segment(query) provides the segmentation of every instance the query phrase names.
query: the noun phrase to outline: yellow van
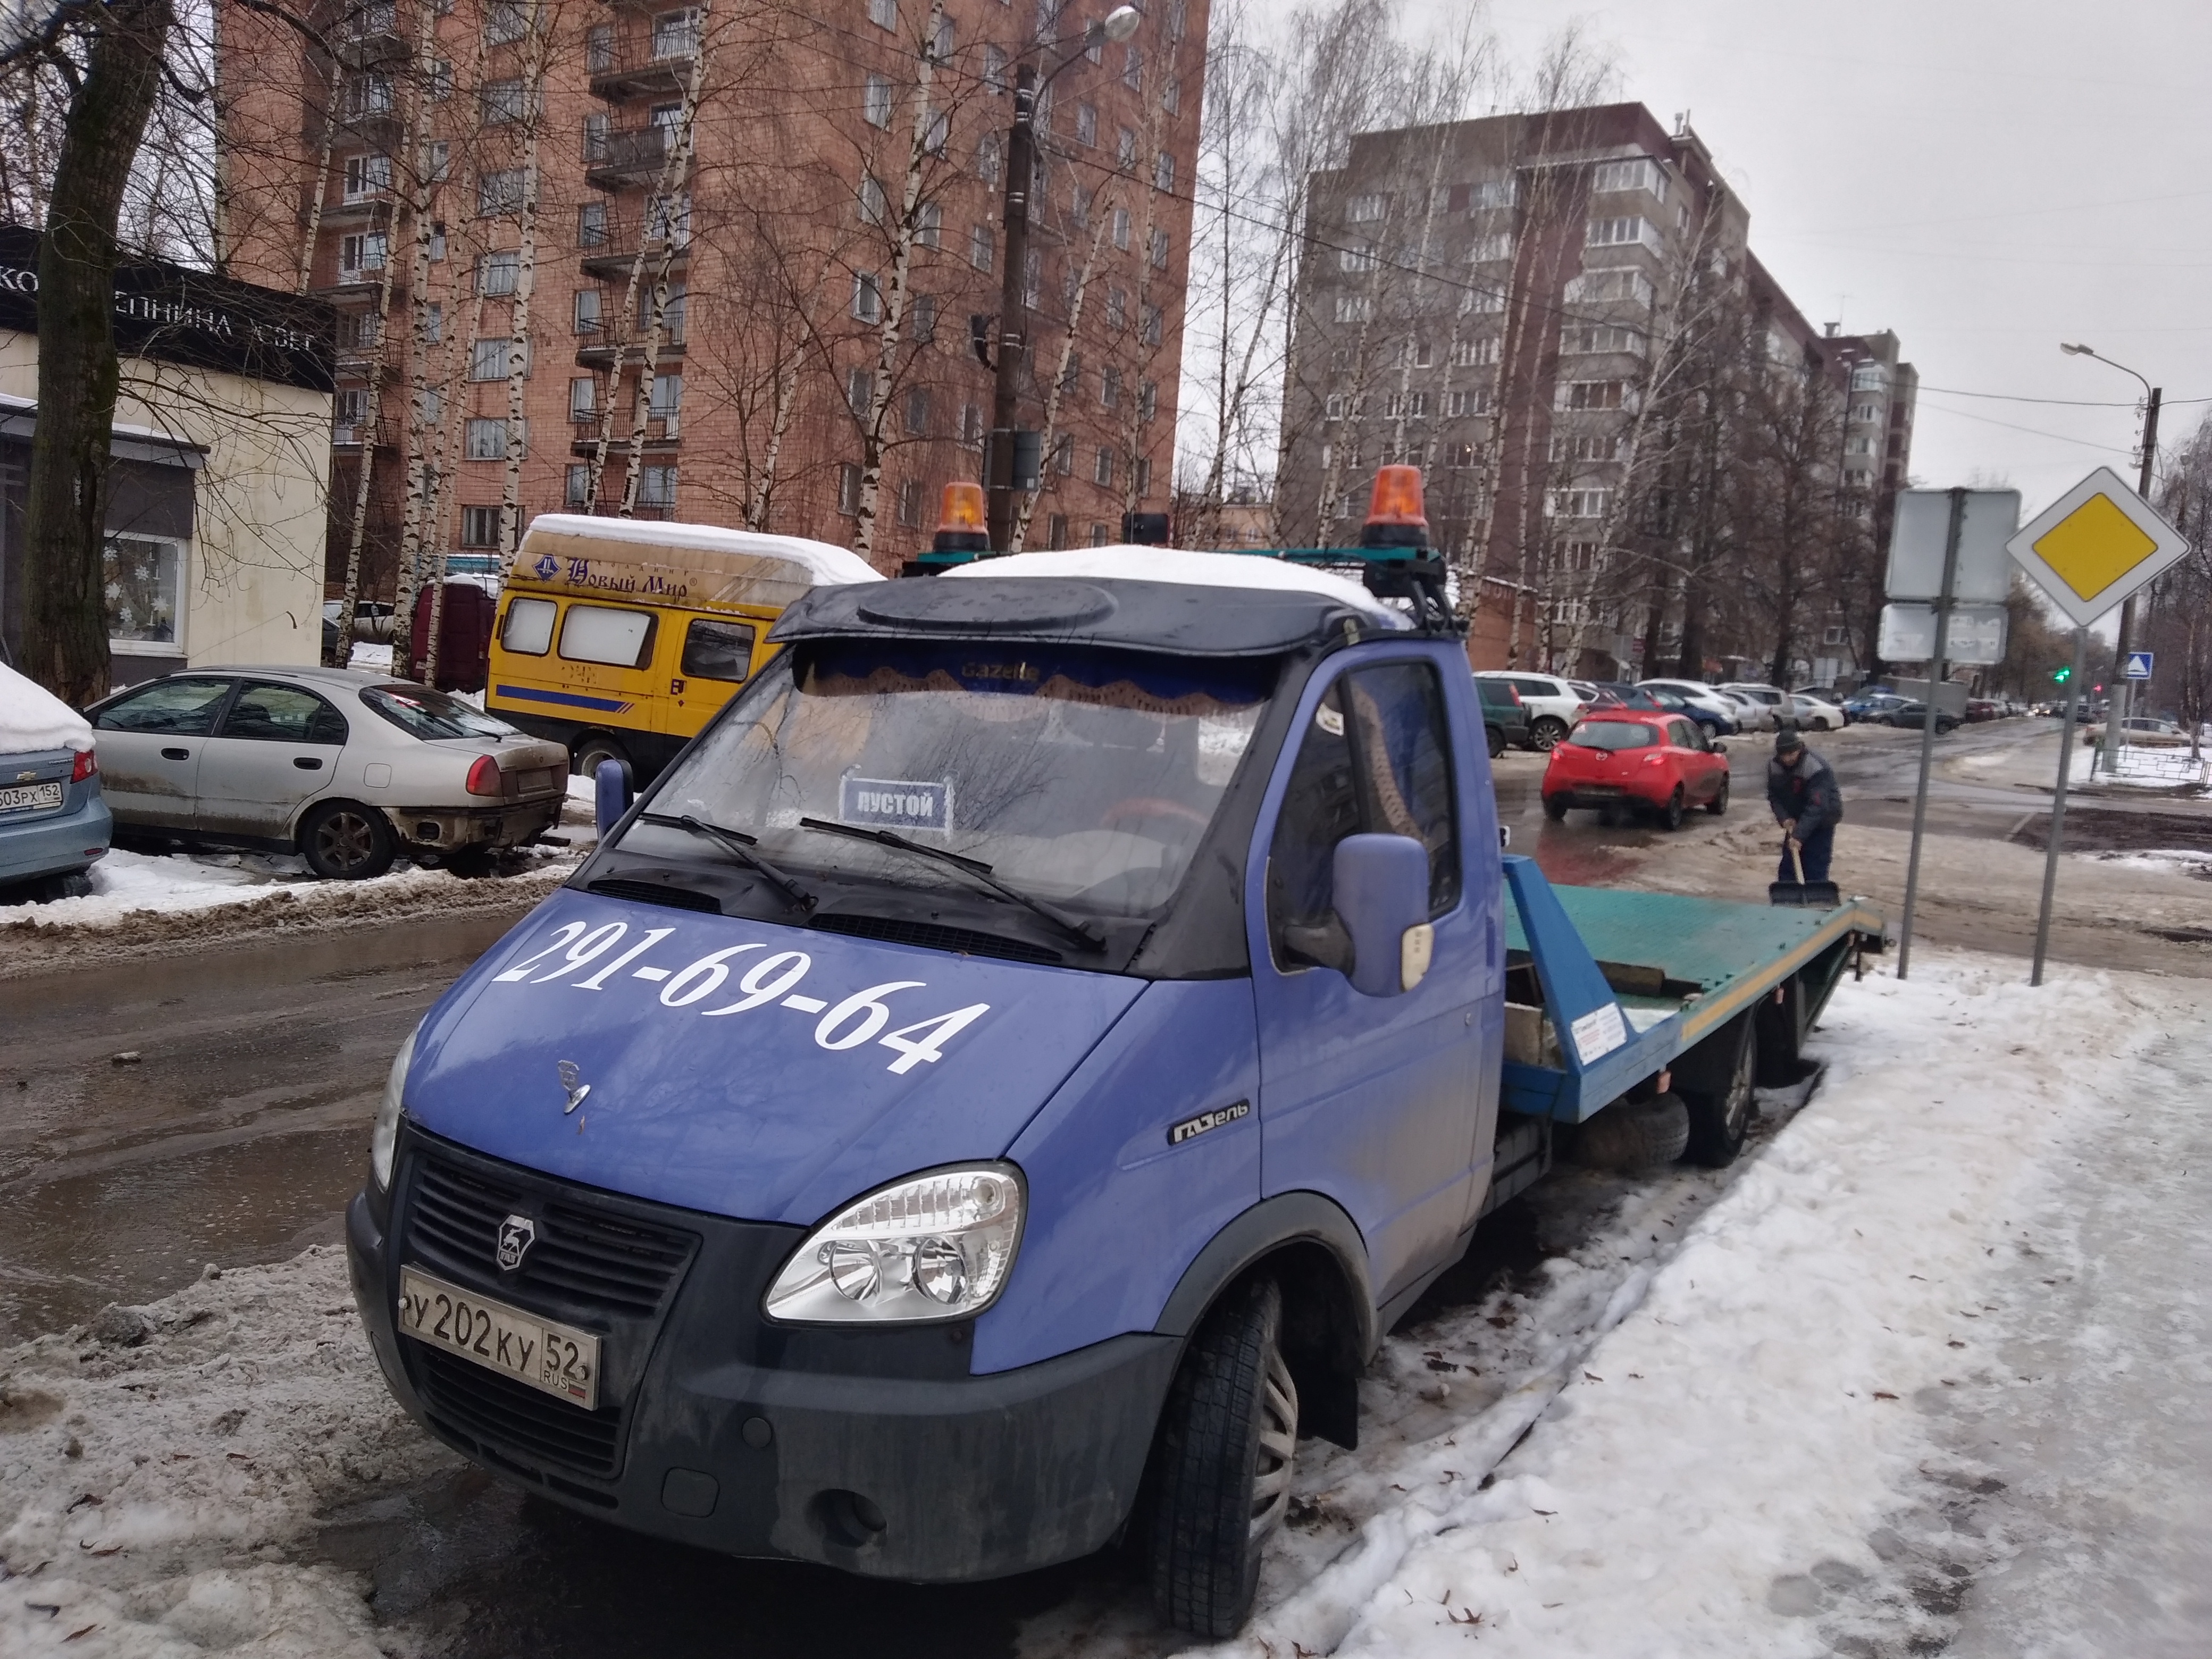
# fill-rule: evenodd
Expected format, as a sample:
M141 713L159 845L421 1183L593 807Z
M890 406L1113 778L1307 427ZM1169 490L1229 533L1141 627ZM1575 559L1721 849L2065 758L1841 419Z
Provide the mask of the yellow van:
M866 562L848 550L806 539L690 524L547 514L529 524L507 583L489 655L485 708L526 732L566 744L575 769L589 776L605 757L628 761L640 783L652 778L773 653L766 635L783 608L812 586L882 580Z

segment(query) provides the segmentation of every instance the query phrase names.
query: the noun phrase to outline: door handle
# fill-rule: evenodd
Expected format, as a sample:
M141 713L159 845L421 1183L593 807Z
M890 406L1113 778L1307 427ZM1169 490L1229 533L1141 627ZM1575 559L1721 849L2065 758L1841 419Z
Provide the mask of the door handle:
M319 757L295 757L293 761L294 766L300 769L309 771L320 769L324 763Z
M190 759L190 750L183 748L166 747L161 750L161 758L179 761Z

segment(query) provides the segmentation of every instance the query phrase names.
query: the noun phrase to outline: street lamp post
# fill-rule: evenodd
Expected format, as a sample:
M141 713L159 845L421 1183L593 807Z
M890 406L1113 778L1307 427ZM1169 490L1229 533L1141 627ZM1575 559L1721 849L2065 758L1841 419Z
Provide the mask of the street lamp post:
M2137 599L2132 593L2123 604L2116 642L2116 667L2123 671L2118 676L2117 709L2110 705L2101 749L2106 770L2112 771L2124 731L2124 720L2132 708L2133 683L2126 678L2124 672L2136 624ZM2060 349L2065 355L2090 357L2136 378L2145 389L2147 400L2138 492L2148 502L2151 495L2162 389L2153 386L2140 373L2102 356L2089 345L2062 343Z
M1088 24L1077 46L1041 77L1026 60L1017 70L1013 118L1006 149L1002 217L1004 258L987 483L988 539L994 552L1009 550L1016 514L1015 433L1018 422L1021 370L1028 356L1027 253L1036 152L1034 114L1037 98L1054 78L1099 41L1127 42L1143 19L1138 7L1124 4Z

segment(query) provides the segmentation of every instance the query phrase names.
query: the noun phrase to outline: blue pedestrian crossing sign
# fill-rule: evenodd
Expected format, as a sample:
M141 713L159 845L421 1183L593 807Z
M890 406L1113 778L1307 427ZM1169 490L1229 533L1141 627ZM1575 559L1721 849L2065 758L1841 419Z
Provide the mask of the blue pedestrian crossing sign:
M2124 678L2133 681L2148 681L2153 678L2154 653L2146 650L2127 653L2123 670Z

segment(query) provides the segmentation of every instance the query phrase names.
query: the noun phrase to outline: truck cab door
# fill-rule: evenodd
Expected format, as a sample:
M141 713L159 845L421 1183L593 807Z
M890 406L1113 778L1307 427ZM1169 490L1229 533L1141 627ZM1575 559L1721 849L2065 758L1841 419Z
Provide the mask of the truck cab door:
M1411 645L1348 652L1310 683L1261 814L1247 885L1247 914L1260 1038L1263 1192L1321 1191L1341 1203L1359 1226L1369 1249L1370 1279L1382 1302L1455 1256L1479 1206L1494 1139L1502 1042L1503 970L1495 819L1473 684L1455 651ZM1382 998L1357 992L1345 973L1303 956L1290 940L1311 941L1334 918L1332 863L1337 842L1360 831L1411 835L1430 849L1432 965L1413 989Z

